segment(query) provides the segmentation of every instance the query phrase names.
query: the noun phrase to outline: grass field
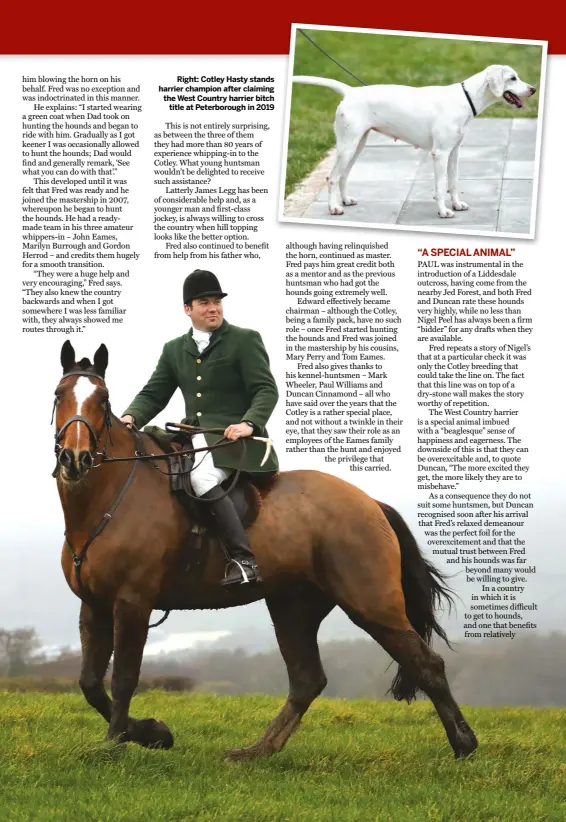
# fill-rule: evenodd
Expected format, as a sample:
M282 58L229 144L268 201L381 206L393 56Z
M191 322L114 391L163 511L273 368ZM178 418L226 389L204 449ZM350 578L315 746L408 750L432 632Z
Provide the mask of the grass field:
M429 819L450 822L563 822L566 817L566 710L517 708L497 709L467 709L466 716L476 731L481 746L474 761L454 762L441 726L427 701L409 707L395 703L321 699L316 702L297 733L279 756L231 765L222 759L222 751L257 738L282 702L265 696L222 697L206 694L175 695L151 692L135 697L136 716L156 716L167 722L177 738L171 751L150 751L131 744L120 746L102 742L104 723L79 695L0 693L0 818L5 822L172 822L211 820L270 822L303 820L307 822L424 822Z
M539 88L541 68L542 47L532 46L412 37L309 30L305 30L316 42L367 84L443 85L461 81L492 64L507 64L513 66L523 80ZM334 143L333 119L340 97L330 89L296 84L293 88L287 164L286 194L290 192L304 176L310 172ZM354 85L359 84L332 62L301 35L297 33L293 74L329 77ZM522 111L517 111L502 103L489 107L483 116L496 117L537 117L539 96L535 96Z

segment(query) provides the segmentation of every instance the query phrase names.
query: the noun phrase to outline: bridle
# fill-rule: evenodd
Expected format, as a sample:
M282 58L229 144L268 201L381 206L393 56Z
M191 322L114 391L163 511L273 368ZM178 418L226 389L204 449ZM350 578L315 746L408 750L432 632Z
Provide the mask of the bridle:
M109 401L107 397L104 402L104 425L99 435L97 435L90 421L85 417L81 415L75 415L66 420L60 428L55 430L55 445L54 449L56 458L56 465L52 475L53 477L57 476L60 470L59 456L62 449L60 441L67 428L74 423L81 423L85 425L89 432L89 438L95 451L95 456L102 456L102 463L107 459L107 449L108 443L112 444L110 429L112 425L112 415ZM53 423L55 416L57 401L57 393L60 387L66 379L76 376L94 377L101 381L101 387L107 388L103 378L91 371L80 370L70 372L64 375L59 382L55 392L56 396L54 401L51 422ZM106 429L109 435L103 449L100 453L97 450L101 438ZM93 467L99 467L100 463L95 466L93 458Z

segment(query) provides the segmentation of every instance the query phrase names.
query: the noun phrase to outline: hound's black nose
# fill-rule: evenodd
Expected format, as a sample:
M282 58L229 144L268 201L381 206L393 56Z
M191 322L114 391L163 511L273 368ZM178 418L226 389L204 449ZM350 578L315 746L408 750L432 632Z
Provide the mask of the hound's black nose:
M531 96L535 94L536 92L536 88L531 86L530 89Z

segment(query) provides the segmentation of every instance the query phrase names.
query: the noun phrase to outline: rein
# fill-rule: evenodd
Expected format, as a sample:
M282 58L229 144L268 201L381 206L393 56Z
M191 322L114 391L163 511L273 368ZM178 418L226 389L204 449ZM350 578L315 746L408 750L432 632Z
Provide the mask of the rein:
M234 441L224 438L216 444L199 448L188 448L164 454L148 454L143 451L140 432L133 424L130 429L134 435L138 444L134 455L129 457L108 457L105 452L96 452L96 456L102 456L101 462L92 467L97 468L106 463L121 462L133 462L135 466L139 461L150 461L153 465L153 461L169 459L173 456L177 457L193 455L202 452L209 452L218 448L233 444ZM203 433L223 434L223 429L215 428L203 428L176 423L166 423L166 430L171 432L175 429L189 431L193 434ZM235 487L240 477L242 468L246 455L246 445L244 437L238 440L242 445L242 452L240 464L234 472L234 476L229 486L224 492L221 499L230 494ZM211 504L217 501L192 495L185 487L184 493L193 500L202 503ZM188 471L180 471L179 475L185 476L191 474L195 467L194 463ZM169 475L168 471L162 472L156 464L152 466L161 473Z

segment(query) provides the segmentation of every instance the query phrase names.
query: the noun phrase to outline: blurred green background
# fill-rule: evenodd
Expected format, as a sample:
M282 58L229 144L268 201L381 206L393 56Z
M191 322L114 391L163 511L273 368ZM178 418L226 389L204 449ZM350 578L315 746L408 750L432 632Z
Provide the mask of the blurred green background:
M492 64L512 65L521 79L539 89L543 51L542 46L418 37L304 29L305 32L319 45L367 84L444 85L462 81ZM335 110L342 97L328 88L294 84L292 90L286 182L286 195L313 169L335 142L333 125ZM359 85L356 81L331 61L297 31L293 75L309 75L333 78L351 85ZM489 117L538 117L538 92L520 111L503 103L498 103L488 108L483 115Z

